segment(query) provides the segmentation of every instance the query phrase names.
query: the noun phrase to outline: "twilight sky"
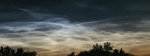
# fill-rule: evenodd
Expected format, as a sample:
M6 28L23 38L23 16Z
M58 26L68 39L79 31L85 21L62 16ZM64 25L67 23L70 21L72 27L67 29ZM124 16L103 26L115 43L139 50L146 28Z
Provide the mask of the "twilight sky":
M93 44L97 43L101 44L105 42L110 42L113 44L114 48L122 48L128 52L131 53L135 54L137 56L150 56L149 48L150 46L150 0L3 0L1 1L0 2L0 46L4 46L8 45L14 47L23 47L28 50L36 50L39 54L37 55L44 56L66 56L68 53L73 52L77 52L90 49Z

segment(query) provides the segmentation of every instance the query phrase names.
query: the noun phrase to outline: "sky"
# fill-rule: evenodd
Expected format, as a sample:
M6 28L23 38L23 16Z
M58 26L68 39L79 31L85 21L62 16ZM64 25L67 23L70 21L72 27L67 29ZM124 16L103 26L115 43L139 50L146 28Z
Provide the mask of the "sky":
M148 0L1 0L0 3L0 45L3 46L7 46L7 45L15 48L20 47L22 47L27 50L34 50L38 52L38 55L43 56L65 56L70 53L72 52L76 52L77 53L81 51L90 49L91 48L93 44L97 43L102 44L105 42L111 42L114 48L118 48L118 49L122 48L127 52L134 54L137 56L150 56L150 51L149 53L150 47L150 28L150 1Z

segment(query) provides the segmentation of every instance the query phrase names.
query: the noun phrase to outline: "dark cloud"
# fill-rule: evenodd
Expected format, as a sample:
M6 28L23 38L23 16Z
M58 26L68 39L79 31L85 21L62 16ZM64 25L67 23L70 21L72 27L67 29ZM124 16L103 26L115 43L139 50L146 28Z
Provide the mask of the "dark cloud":
M73 39L85 41L90 41L86 38L82 37L72 37Z
M15 32L7 29L0 29L0 33L13 33Z
M135 25L137 24L115 24L111 23L113 24L109 24L105 23L107 24L101 24L93 26L90 26L88 27L95 28L95 31L103 31L114 32L118 31L129 32L150 32L148 25L140 27L136 26L139 24ZM104 25L105 25L105 26L104 27Z
M62 28L62 27L58 25L54 25L48 24L49 25L44 24L42 25L36 26L36 29L33 31L45 31L54 30L58 30Z
M61 42L66 41L66 39L52 39L57 42Z
M20 38L25 37L25 35L16 33L9 33L5 34L0 34L1 37L4 38Z
M0 28L0 34L11 33L17 33L28 32L25 30L15 30L4 28Z
M42 16L42 18L40 19L34 18L32 14L32 16L28 12L24 12L18 8L21 8L31 10L35 12L46 13L54 15L57 15L61 17L66 17L68 20L77 22L88 21L103 20L110 19L116 22L116 21L121 22L133 22L139 21L143 19L143 15L145 15L149 16L150 11L148 10L150 9L149 6L150 5L148 0L115 0L116 1L108 0L44 0L40 1L32 0L13 0L11 1L7 0L5 1L1 1L1 4L0 8L2 8L1 11L2 12L0 18L1 18L0 21L6 22L13 21L39 21L47 19L51 19L49 18L45 18L48 16ZM38 17L39 15L38 15L34 15ZM138 19L136 21L135 20L135 19ZM137 16L138 16L140 17L136 17ZM134 16L131 16L132 15ZM122 19L123 18L125 19Z

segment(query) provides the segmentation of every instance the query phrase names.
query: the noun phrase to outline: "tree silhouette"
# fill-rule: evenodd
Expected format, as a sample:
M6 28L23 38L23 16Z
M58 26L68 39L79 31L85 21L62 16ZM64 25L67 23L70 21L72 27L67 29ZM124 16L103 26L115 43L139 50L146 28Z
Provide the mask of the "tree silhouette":
M69 56L75 56L74 52L70 53L72 54L66 55Z
M21 48L19 48L16 50L13 49L7 46L8 47L1 47L0 50L0 56L36 56L36 52L35 51L29 52L30 51L25 51Z
M113 49L113 46L112 48L111 43L107 42L105 43L103 44L105 45L98 45L97 43L94 45L93 45L92 49L88 50L90 51L83 51L79 53L76 55L74 55L74 52L68 55L69 56L134 56L134 55L127 53L125 53L122 49L118 50L120 49Z

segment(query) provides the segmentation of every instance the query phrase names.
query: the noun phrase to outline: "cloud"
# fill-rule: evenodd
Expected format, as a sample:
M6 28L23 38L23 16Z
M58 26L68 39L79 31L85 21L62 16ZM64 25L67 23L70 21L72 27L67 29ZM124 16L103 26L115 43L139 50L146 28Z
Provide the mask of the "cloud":
M113 9L110 7L109 3L105 4L100 5L99 3L93 2L78 1L75 3L68 3L72 5L65 4L64 3L57 5L51 7L53 8L47 8L52 10L47 10L43 8L37 9L30 8L28 9L23 9L17 8L17 12L19 13L11 12L4 12L4 13L1 17L0 21L6 21L0 24L0 39L2 39L1 44L2 45L18 46L22 46L30 48L31 47L43 49L47 49L50 51L42 52L38 51L43 54L50 55L64 55L66 54L71 50L68 49L77 49L76 52L80 50L86 50L90 48L92 46L88 46L94 43L105 42L110 42L114 43L115 46L126 48L131 48L128 46L140 46L141 44L146 45L148 45L150 39L149 26L150 25L149 21L149 15L144 13L143 12L144 16L139 13L135 14L131 14L134 12L126 12L126 10L117 11L125 7L116 6L115 3L110 3L114 6ZM107 12L101 12L106 9ZM7 17L7 20L2 19ZM100 6L101 10L97 8ZM81 9L81 6L85 6L84 8L82 7ZM65 51L67 52L64 54L64 50ZM14 19L10 18L12 17L16 19ZM100 1L103 2L107 2L105 1ZM115 8L119 7L119 9ZM74 8L71 7L74 6ZM10 16L10 17L7 16L11 15ZM58 1L53 1L56 2ZM125 2L120 2L123 3ZM61 5L63 6L58 6ZM145 52L147 51L146 49Z
M52 1L47 0L41 1L36 1L32 0L30 1L2 1L1 6L2 9L0 10L4 13L0 13L1 16L0 17L1 18L0 21L3 22L21 21L28 21L26 22L33 21L40 21L47 20L51 18L55 18L56 15L62 17L64 17L69 20L75 22L80 22L95 21L99 20L99 21L103 20L110 19L113 21L111 22L122 23L137 22L144 19L144 17L148 17L149 16L149 12L148 12L150 8L149 7L150 4L148 2L150 1L143 0L145 1L135 0L120 1L118 0L114 1L108 0L110 1L100 0L91 0L93 1L87 0L89 1L81 0L55 0L57 1L51 0ZM30 13L33 12L34 10L34 13ZM7 5L5 4L6 2L7 4ZM137 19L139 20L134 20Z
M84 45L88 45L98 42L96 43L103 42L107 42L107 41L118 44L120 43L126 44L124 43L131 44L135 44L135 43L138 45L140 44L137 42L141 41L142 44L146 43L144 41L148 41L149 39L149 32L146 32L139 29L140 31L136 31L128 30L127 32L126 28L120 27L125 25L121 24L111 23L101 23L93 22L77 23L70 22L67 20L61 19L61 21L58 20L54 21L33 22L18 22L8 23L1 26L2 27L8 30L11 30L15 32L5 32L5 35L4 32L1 32L1 39L6 39L7 41L6 43L2 42L1 44L9 45L11 43L16 43L16 45L11 45L14 46L19 45L27 47L33 47L47 49L52 51L48 51L48 52L53 53L57 52L58 50L58 54L61 54L62 52L61 50L63 49L70 48L74 49L85 50L91 47L88 47L84 49L78 49L86 46ZM136 28L137 27L148 28L145 26L149 25L147 21L147 23L142 21L137 24L132 25ZM62 48L57 48L58 46L62 46ZM119 45L119 46L124 47L129 47L127 46L123 46ZM55 54L46 54L49 55L57 55ZM130 43L132 40L134 43ZM121 29L126 29L124 30L119 30ZM69 52L69 50L65 50L68 52ZM22 31L24 32L18 32L21 31ZM41 53L43 53L42 52L38 51ZM47 52L43 52L45 53L47 53ZM27 30L25 31L22 30ZM6 37L8 38L3 38ZM138 30L138 28L136 29ZM146 45L148 44L144 44ZM11 38L12 37L14 38ZM77 47L78 46L80 47ZM74 48L75 47L77 48Z

